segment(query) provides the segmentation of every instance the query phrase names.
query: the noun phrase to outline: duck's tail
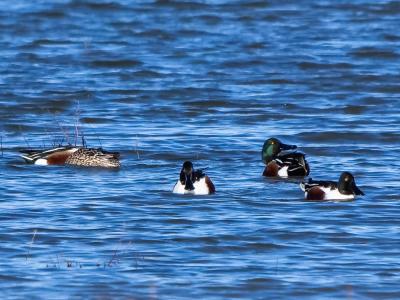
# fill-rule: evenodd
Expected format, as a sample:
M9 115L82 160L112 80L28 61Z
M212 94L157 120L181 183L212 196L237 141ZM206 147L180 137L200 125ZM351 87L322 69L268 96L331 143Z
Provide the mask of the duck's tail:
M66 150L69 150L73 147L67 146L65 147L59 147L45 150L31 149L23 149L18 152L23 153L19 156L24 159L27 163L35 163L36 160L47 157L52 154L58 152Z

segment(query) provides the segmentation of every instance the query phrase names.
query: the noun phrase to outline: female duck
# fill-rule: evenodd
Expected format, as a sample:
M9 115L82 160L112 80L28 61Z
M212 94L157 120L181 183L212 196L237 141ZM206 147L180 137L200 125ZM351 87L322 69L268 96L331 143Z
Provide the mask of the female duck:
M215 187L210 178L201 170L194 170L192 162L186 161L183 165L181 170L179 179L175 185L173 189L173 193L180 194L207 195L215 193Z
M338 182L328 181L315 181L310 178L308 182L302 182L300 185L301 189L305 192L305 200L353 200L356 195L364 195L364 193L356 186L354 176L349 172L343 172L340 177Z
M116 168L120 167L119 154L118 152L107 152L100 148L98 149L70 146L61 147L45 150L22 150L22 154L21 157L28 163L39 165L71 165L89 167Z
M266 165L265 170L264 168L263 176L272 177L306 176L309 174L310 170L309 166L305 158L305 154L301 152L295 151L295 150L298 147L294 145L287 145L283 143L277 138L271 138L266 140L263 146L261 154L262 160ZM294 151L286 151L288 150L294 150Z

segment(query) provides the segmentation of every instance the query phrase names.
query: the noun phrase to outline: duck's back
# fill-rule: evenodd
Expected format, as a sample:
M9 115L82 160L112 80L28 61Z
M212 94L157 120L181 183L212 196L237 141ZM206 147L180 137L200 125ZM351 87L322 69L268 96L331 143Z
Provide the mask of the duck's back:
M308 176L310 171L309 165L308 164L305 158L305 154L301 152L295 152L283 153L279 155L278 156L276 160L277 162L283 164L281 165L287 166L287 170L286 171L288 176Z
M119 154L115 152L107 152L101 149L80 148L80 149L76 151L70 156L68 158L65 162L65 164L80 166L91 167L116 168L120 167Z

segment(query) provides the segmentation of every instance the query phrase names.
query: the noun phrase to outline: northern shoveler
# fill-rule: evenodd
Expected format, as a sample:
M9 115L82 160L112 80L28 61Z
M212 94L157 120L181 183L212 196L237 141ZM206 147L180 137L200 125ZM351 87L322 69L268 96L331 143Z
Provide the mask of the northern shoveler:
M71 165L89 167L116 168L120 167L119 156L119 152L109 152L99 148L98 149L73 146L60 146L60 147L44 150L37 150L31 149L19 151L22 153L21 157L28 163L39 165Z
M283 143L277 138L271 138L266 140L264 144L261 152L262 160L266 165L265 170L264 168L263 176L272 177L306 176L309 175L310 169L308 164L305 158L305 154L301 152L296 151L297 147L296 145L287 145ZM289 150L295 150L293 151L287 151Z
M173 193L180 194L207 195L215 193L215 187L210 178L201 170L194 170L192 162L186 161L183 165L181 170L179 179L175 185L173 189Z
M343 172L340 177L338 182L328 181L315 181L310 178L308 182L302 182L300 185L301 189L305 192L305 200L353 200L356 195L364 195L364 193L356 186L354 176L349 172Z

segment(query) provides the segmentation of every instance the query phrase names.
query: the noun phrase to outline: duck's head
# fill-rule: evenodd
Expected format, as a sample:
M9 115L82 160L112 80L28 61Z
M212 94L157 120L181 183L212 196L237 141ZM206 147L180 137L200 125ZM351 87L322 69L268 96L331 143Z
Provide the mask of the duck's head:
M340 177L339 180L338 188L340 193L345 194L364 195L364 193L356 186L354 176L349 172L343 172Z
M267 163L273 159L277 154L283 150L288 150L295 149L298 147L294 145L287 145L281 142L279 139L275 138L269 138L269 139L265 141L261 153L263 163Z
M181 181L182 185L185 185L185 190L191 191L194 190L193 181L193 177L194 179L193 173L194 171L192 162L188 161L185 161L183 164L182 169L180 173L180 183Z

